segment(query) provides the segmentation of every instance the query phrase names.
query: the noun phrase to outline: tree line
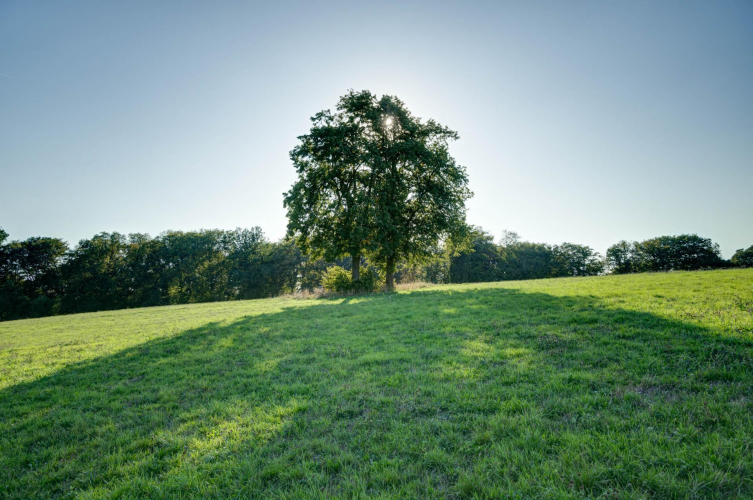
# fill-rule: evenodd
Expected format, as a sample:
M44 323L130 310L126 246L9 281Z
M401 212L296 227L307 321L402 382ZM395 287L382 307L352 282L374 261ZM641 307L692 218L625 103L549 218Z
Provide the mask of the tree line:
M495 244L493 236L480 228L472 228L470 249L460 252L448 259L447 282L457 283L548 278L572 276L588 276L602 274L606 268L603 258L590 247L572 243L563 243L559 245L553 245L523 241L517 233L505 230L499 243Z
M102 233L81 241L71 250L62 239L37 237L0 245L0 320L135 307L269 297L291 290L297 285L309 286L307 260L294 245L287 243L273 243L267 240L260 228L234 230L170 231L153 238L145 234Z
M304 254L292 240L269 241L259 227L234 230L168 231L154 237L144 234L101 233L81 241L72 249L60 238L34 237L21 241L7 241L8 234L0 228L0 320L162 305L261 298L320 288L331 266L353 271L350 257L328 260ZM470 243L460 252L450 244L439 243L430 258L419 264L404 259L395 264L394 279L399 283L422 281L437 283L460 283L640 272L702 269L732 267L753 267L753 246L737 251L729 262L721 258L718 245L708 239L693 235L667 236L636 242L620 242L610 247L604 257L587 246L570 243L554 245L524 241L515 233L507 231L498 243L483 228L468 228ZM362 257L359 267L382 272L377 265Z
M728 262L722 258L719 246L710 239L691 234L690 235L664 236L653 238L640 242L621 241L608 249L606 253L606 264L613 273L620 274L639 272L659 272L664 271L708 269L730 267L748 267L753 266L753 245L747 249L739 249Z

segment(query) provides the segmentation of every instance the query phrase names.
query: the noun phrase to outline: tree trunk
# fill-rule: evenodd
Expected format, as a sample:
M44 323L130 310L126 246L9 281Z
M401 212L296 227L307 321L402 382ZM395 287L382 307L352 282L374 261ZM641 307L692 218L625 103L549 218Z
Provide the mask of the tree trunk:
M360 279L360 253L355 252L351 253L351 263L352 281L355 282Z
M387 261L386 270L385 268L386 276L386 287L387 291L392 292L394 291L395 287L394 283L395 263L394 259L392 259Z

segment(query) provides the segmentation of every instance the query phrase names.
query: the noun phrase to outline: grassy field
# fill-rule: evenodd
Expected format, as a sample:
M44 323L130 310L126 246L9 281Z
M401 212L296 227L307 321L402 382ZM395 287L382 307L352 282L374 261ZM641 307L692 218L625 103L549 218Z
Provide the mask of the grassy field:
M394 294L315 300L277 299L139 309L0 323L0 498L19 498L405 497L492 498L753 498L753 269L441 286Z

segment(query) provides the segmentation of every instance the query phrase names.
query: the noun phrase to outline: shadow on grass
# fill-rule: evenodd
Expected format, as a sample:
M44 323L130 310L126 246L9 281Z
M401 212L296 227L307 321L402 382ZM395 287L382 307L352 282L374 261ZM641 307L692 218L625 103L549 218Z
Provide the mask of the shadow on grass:
M0 493L7 498L87 496L92 497L364 496L378 494L401 496L598 496L619 492L620 497L732 496L753 494L750 452L753 342L722 337L704 328L643 313L607 307L594 298L562 297L504 289L436 290L322 301L228 324L211 323L167 339L152 341L113 355L70 366L37 381L16 385L0 392Z

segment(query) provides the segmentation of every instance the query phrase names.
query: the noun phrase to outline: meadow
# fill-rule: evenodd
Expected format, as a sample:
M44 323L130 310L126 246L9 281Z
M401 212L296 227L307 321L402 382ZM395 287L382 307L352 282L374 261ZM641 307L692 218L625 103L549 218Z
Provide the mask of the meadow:
M395 293L319 299L284 298L159 307L72 315L0 323L0 497L7 498L500 498L752 498L753 484L753 269L612 276L437 286Z

